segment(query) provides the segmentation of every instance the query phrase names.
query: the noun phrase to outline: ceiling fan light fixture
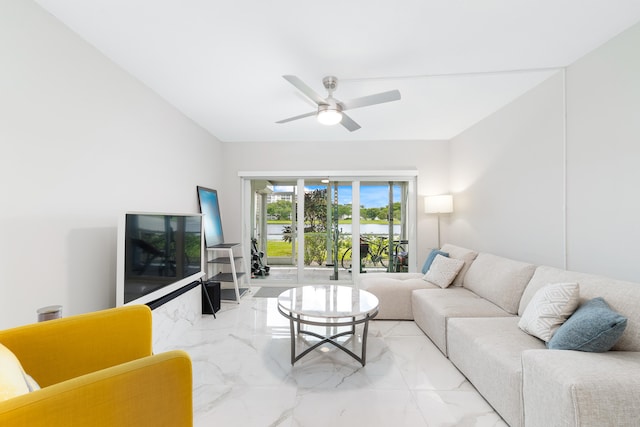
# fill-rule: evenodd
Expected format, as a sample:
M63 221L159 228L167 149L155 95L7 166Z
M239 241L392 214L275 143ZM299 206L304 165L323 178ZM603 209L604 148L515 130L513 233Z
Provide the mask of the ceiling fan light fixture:
M275 122L278 123L285 123L313 116L315 114L319 123L329 126L339 124L352 133L362 127L357 123L347 114L343 113L343 111L384 103L400 100L401 96L399 90L392 90L352 99L346 102L342 102L332 97L338 83L338 79L334 76L328 76L323 79L323 84L328 93L326 98L319 95L295 75L284 75L283 77L303 94L317 105L317 111L313 111Z
M321 105L318 111L317 118L318 122L324 125L330 126L335 125L341 122L342 118L342 113L338 106L334 107L326 105Z

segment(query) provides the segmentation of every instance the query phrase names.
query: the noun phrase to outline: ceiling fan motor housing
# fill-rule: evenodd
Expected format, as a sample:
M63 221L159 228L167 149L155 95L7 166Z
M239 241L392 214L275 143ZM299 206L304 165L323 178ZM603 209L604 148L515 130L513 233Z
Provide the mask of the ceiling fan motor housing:
M338 82L338 81L337 77L333 76L327 76L322 79L324 87L330 92L330 93L336 90Z
M334 98L328 98L326 103L320 104L318 106L318 112L333 110L332 111L342 112L343 108L341 104L336 102Z

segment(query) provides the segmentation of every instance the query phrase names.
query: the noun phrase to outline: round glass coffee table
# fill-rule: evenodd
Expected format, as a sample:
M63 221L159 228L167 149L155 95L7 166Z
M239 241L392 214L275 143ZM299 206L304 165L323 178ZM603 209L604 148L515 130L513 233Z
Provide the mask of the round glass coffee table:
M289 289L278 296L278 311L290 321L291 345L291 365L307 354L325 343L329 343L344 351L364 366L366 362L366 346L369 321L377 315L379 302L377 298L371 293L348 286L332 285L313 285ZM358 355L338 342L337 338L348 335L356 336L356 327L359 323L364 325L362 336L361 354ZM320 340L296 356L296 340L299 335L309 335ZM325 327L327 333L323 335L304 327L308 326Z

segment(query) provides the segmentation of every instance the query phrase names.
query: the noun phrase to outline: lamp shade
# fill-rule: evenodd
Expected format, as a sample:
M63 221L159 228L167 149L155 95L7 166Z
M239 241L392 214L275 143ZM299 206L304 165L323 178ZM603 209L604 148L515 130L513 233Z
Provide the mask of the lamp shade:
M425 213L429 214L442 213L453 213L453 200L452 195L439 195L437 196L426 196L424 200L424 205Z

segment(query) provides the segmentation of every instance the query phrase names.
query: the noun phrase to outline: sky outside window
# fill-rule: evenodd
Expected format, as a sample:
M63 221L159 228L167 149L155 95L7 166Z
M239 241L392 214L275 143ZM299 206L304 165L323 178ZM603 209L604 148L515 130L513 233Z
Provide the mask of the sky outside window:
M379 207L383 207L388 205L388 185L361 185L360 190L360 204L366 208ZM352 189L351 185L346 186L338 186L338 203L344 205L352 203ZM293 191L293 187L289 186L274 186L274 192L289 192ZM400 185L393 185L393 195L394 201L400 201ZM326 189L325 185L313 185L311 186L305 186L305 191L312 191L318 189Z

